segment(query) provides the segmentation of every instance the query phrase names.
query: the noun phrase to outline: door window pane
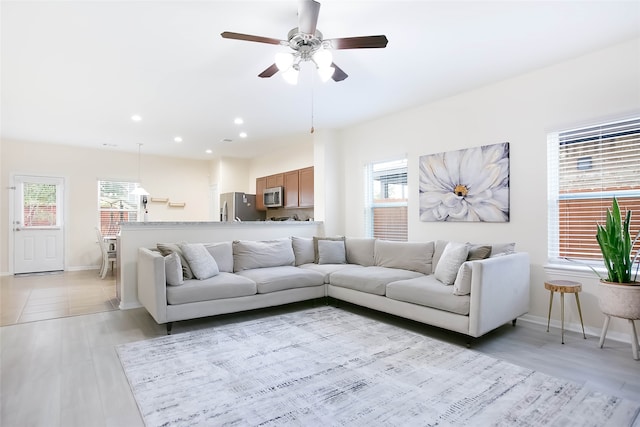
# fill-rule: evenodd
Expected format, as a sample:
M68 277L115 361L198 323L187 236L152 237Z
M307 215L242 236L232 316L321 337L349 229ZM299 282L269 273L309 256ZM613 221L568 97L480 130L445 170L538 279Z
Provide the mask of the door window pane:
M23 186L23 227L36 227L57 226L57 186L53 184L34 183L26 182L22 184Z

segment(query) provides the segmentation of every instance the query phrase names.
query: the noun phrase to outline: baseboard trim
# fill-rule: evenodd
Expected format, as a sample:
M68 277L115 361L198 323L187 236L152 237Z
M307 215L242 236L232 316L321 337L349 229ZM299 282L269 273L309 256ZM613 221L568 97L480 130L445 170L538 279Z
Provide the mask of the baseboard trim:
M611 340L629 344L631 344L631 331L629 327L629 333L614 331L609 328L606 336L606 340ZM526 314L518 318L518 321L521 321L543 326L546 331L547 319L548 318ZM585 325L585 334L599 339L601 334L602 328L596 328ZM569 323L565 322L564 330L582 334L582 328L580 324L574 323ZM551 318L550 327L560 330L561 326L561 322ZM618 319L620 320L626 322L624 319Z
M144 307L138 302L134 302L124 303L121 301L118 308L121 310L128 310L138 308Z

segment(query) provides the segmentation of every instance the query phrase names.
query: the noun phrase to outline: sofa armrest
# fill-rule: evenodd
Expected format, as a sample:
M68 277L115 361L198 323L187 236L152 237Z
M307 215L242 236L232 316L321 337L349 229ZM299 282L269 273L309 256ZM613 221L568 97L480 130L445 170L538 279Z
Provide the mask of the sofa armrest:
M529 308L530 287L530 267L529 254L522 252L472 262L472 274L471 283L469 336L478 337L528 312Z
M158 324L162 324L167 322L167 310L166 287L165 264L164 257L159 253L146 248L138 248L137 274L138 298L140 302L148 311Z

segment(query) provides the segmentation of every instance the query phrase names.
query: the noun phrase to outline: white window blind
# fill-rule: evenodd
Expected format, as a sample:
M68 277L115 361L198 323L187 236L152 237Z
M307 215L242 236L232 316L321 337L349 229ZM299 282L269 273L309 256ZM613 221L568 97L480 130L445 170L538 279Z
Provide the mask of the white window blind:
M548 191L549 199L548 254L551 262L560 262L565 258L581 260L597 265L601 264L602 258L595 236L597 223L605 223L607 209L611 207L613 197L617 197L623 216L627 210L632 210L631 233L633 239L640 228L640 118L634 118L548 134Z
M408 232L407 223L407 200L408 196L407 177L407 159L400 160L372 163L365 167L366 196L365 201L365 220L367 236L386 240L407 241Z
M99 203L99 226L101 231L104 236L114 236L118 234L120 230L119 224L123 222L133 221L137 221L140 196L131 194L139 185L133 182L111 181L98 181Z

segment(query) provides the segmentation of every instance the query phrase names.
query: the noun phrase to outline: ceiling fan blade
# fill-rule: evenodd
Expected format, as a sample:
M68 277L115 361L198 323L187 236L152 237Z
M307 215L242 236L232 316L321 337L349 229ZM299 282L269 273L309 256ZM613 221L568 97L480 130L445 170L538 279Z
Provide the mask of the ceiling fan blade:
M267 78L271 77L276 73L278 72L278 68L275 63L274 63L258 75L259 77L263 78Z
M332 79L337 82L341 81L347 78L348 76L345 72L334 63L333 62L331 66L335 68L335 70L332 76Z
M329 41L334 49L349 49L372 48L384 48L387 46L388 40L385 35L378 35L372 36L350 37L325 40Z
M313 0L300 0L298 8L298 30L303 33L315 35L320 7L320 3Z
M280 45L283 41L277 39L259 36L238 33L226 31L220 34L223 38L240 40L271 44Z

